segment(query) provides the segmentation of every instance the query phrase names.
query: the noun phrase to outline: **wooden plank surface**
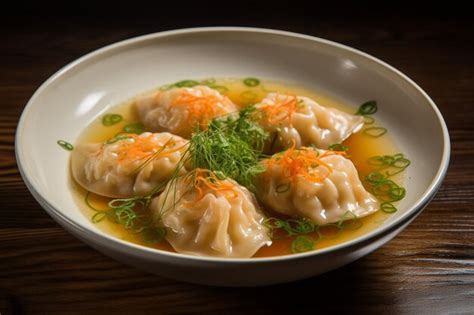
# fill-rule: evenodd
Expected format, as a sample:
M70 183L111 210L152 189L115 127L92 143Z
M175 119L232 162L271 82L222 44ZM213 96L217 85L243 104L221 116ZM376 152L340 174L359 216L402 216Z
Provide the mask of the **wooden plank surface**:
M345 267L321 276L294 283L262 288L231 289L199 286L162 278L125 266L95 251L67 233L44 212L26 189L17 170L14 153L14 134L19 116L28 99L39 85L62 66L88 52L116 41L151 32L187 26L206 25L205 20L177 21L170 18L157 21L137 17L118 19L104 22L99 18L84 19L72 16L62 19L32 16L6 17L1 21L0 81L0 313L34 313L57 314L114 312L119 313L246 313L257 314L306 308L310 311L341 311L353 313L383 312L398 313L474 313L474 28L469 19L398 17L370 19L331 18L314 20L308 18L268 19L264 20L239 18L226 21L213 19L212 24L233 24L266 26L301 32L341 42L374 55L398 68L420 84L437 103L447 122L452 142L452 156L448 175L436 198L416 220L396 238L375 252Z

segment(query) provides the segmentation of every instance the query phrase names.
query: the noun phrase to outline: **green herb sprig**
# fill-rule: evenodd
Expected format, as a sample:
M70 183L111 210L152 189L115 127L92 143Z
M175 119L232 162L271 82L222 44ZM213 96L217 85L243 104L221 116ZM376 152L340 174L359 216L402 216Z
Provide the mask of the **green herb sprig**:
M201 168L221 173L226 177L231 177L243 186L253 190L254 186L253 182L256 175L263 172L264 168L259 162L263 149L265 141L268 137L268 133L252 118L252 114L255 110L255 107L247 107L239 112L238 116L232 115L212 120L207 130L197 132L191 137L189 148L191 158L192 168Z

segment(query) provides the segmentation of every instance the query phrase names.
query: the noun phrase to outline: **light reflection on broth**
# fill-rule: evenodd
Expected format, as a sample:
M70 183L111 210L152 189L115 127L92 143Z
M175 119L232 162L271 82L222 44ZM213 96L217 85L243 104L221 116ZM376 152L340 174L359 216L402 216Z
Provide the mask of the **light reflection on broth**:
M355 112L355 107L348 107L336 100L319 93L302 88L264 80L259 86L250 88L244 85L241 80L227 79L218 79L215 84L229 88L225 94L237 105L241 107L260 101L270 92L286 93L306 96L315 100L321 105L340 109L350 113ZM367 163L368 158L378 155L394 154L399 152L391 139L390 132L382 137L376 138L365 136L361 131L351 136L342 143L349 147L348 156L356 167L361 178L375 169ZM340 230L332 226L320 228L320 233L325 236L321 239L316 233L308 234L319 240L315 245L316 250L336 245L348 241L365 234L377 228L391 215L378 210L372 215L359 219L362 224L358 229L346 229ZM91 143L104 142L120 132L125 125L137 121L137 117L132 110L133 99L114 108L112 112L122 115L124 119L118 124L106 127L98 119L85 129L77 143ZM174 251L172 247L165 241L158 243L145 243L140 235L132 233L121 225L108 220L104 220L96 224L101 230L120 239L152 248L170 251ZM265 246L258 251L254 257L264 257L291 254L291 244L295 237L290 237L281 239L274 239L272 246ZM84 201L87 192L71 179L72 184L77 202L86 217L91 218L96 212L88 207ZM112 198L103 197L90 193L90 202L96 209L106 209L108 203ZM391 179L398 183L403 183L403 175L400 174Z

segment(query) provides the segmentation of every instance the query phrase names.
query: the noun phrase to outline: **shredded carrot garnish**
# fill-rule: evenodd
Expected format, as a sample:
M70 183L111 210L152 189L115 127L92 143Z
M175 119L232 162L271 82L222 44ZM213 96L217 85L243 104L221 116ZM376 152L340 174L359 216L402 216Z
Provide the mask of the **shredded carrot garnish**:
M197 192L197 201L203 198L205 191L219 192L229 197L234 198L238 196L237 192L235 190L235 185L228 181L222 180L217 177L214 173L208 170L198 168L193 171L195 172L194 181L193 185Z
M225 114L222 102L224 97L216 95L207 95L197 96L186 90L183 90L180 95L179 95L172 101L171 106L183 106L187 109L188 115L189 125L193 127L199 124L202 129L206 129L208 124L212 118L221 115Z
M122 141L116 152L117 156L118 154L117 161L119 163L128 163L140 160L147 158L160 151L159 157L163 157L168 156L173 153L183 148L183 146L177 146L175 141L171 139L163 145L158 144L157 142L153 141L153 134L146 136L139 136L131 133L126 141Z
M296 112L298 103L299 102L297 96L293 95L278 95L277 93L273 104L265 104L259 109L265 113L265 117L264 117L269 124L283 123L287 123L289 127L292 127L292 122L293 114Z
M332 168L321 159L331 155L345 155L345 152L335 151L326 151L320 155L316 150L304 147L296 150L294 141L292 147L285 151L272 157L264 162L267 167L276 166L280 166L284 171L286 176L292 181L298 178L303 178L311 182L321 182L331 174Z

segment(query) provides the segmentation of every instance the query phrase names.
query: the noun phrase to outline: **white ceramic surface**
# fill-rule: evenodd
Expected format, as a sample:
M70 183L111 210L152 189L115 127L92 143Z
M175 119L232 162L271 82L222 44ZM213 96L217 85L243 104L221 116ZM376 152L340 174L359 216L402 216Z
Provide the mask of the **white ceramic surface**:
M190 282L226 286L265 285L310 277L344 265L378 248L397 234L423 209L438 189L447 169L450 151L449 135L442 117L432 100L413 82L397 70L375 58L356 50L330 41L303 35L266 29L220 27L177 30L139 37L108 46L91 53L64 67L43 84L30 99L19 122L16 138L17 161L23 178L33 195L49 214L67 230L96 249L120 261L160 275ZM102 232L85 217L74 201L68 177L69 152L63 150L55 143L60 138L73 143L88 124L113 106L139 93L163 84L187 78L226 77L244 77L248 76L275 79L322 91L355 106L369 99L377 99L380 109L376 116L396 137L398 146L412 161L406 181L407 195L399 206L399 210L384 225L368 234L337 246L296 255L269 258L227 259L196 257L156 250L125 242Z

